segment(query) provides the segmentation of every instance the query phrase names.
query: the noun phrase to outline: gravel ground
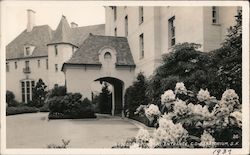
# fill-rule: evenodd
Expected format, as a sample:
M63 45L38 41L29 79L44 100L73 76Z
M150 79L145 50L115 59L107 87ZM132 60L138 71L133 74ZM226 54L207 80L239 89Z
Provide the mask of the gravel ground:
M128 137L132 137L136 135L139 128L128 120L124 120L119 117L110 117L99 115L97 119L80 119L74 120L70 119L58 120L47 120L48 113L33 113L31 114L23 114L11 116L7 116L6 121L7 143L7 148L46 148L48 144L62 144L61 139L70 140L68 148L109 148L119 142L125 141Z

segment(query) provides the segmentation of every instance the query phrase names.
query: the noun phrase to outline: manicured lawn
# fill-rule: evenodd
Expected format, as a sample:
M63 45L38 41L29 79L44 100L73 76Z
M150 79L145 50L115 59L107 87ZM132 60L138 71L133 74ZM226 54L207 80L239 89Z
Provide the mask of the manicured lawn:
M132 137L136 135L139 129L135 125L128 121L122 119L118 117L113 118L100 116L96 119L77 119L49 120L47 119L48 113L33 113L31 114L24 114L9 116L8 115L6 119L7 141L7 148L45 148L49 144L62 144L61 139L70 140L69 148L110 148L118 142L125 141L128 137Z

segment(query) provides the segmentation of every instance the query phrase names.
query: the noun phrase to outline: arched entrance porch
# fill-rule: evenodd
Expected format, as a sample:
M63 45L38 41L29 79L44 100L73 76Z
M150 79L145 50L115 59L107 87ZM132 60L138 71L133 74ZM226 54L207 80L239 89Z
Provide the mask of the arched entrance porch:
M112 97L112 105L111 112L112 116L117 115L122 116L123 114L123 96L124 82L122 80L112 77L103 77L99 78L93 81L98 81L102 84L104 82L106 82L112 85L113 86Z

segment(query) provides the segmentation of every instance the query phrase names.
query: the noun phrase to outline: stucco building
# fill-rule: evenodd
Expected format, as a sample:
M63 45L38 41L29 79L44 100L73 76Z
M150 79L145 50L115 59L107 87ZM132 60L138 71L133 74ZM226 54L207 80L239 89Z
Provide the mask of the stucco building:
M127 37L136 66L135 74L141 71L148 76L152 74L154 70L160 63L162 54L169 52L174 45L178 43L189 42L197 43L202 45L200 50L206 52L219 48L225 37L227 30L230 26L234 25L235 19L234 17L241 8L237 7L218 7L214 6L198 7L173 7L169 6L163 7L132 7L120 6L116 7L106 7L105 35L122 36Z
M65 16L62 17L56 30L52 30L48 25L35 26L35 12L32 10L28 10L28 20L27 29L22 32L17 38L7 45L6 58L7 90L14 92L17 100L27 102L32 99L32 88L40 77L50 89L56 85L66 85L68 92L80 92L83 96L91 99L92 93L90 88L93 81L107 82L111 84L114 92L113 99L112 113L120 113L122 110L124 93L126 88L132 84L137 74L142 71L147 76L151 75L156 67L161 63L162 54L169 52L175 44L185 42L192 42L201 44L202 46L200 50L206 52L219 48L225 37L228 27L234 24L235 16L240 8L236 7L172 7L168 6L164 7L138 7L114 6L110 7L105 7L105 24L80 27L75 23L72 22L70 26Z

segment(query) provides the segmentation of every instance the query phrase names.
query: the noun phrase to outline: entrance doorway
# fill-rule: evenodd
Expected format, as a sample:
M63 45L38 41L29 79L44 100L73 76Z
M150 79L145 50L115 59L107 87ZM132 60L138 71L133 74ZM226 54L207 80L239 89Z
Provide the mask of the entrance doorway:
M109 109L110 109L110 113L113 117L115 115L122 116L123 112L123 92L124 82L119 79L111 77L103 77L95 80L93 81L98 81L101 83L99 84L104 84L105 82L111 85L112 87L110 96L108 96L109 99L109 97L111 98L111 102L110 104L108 103L104 105L111 106L106 108ZM108 100L107 102L109 102Z

